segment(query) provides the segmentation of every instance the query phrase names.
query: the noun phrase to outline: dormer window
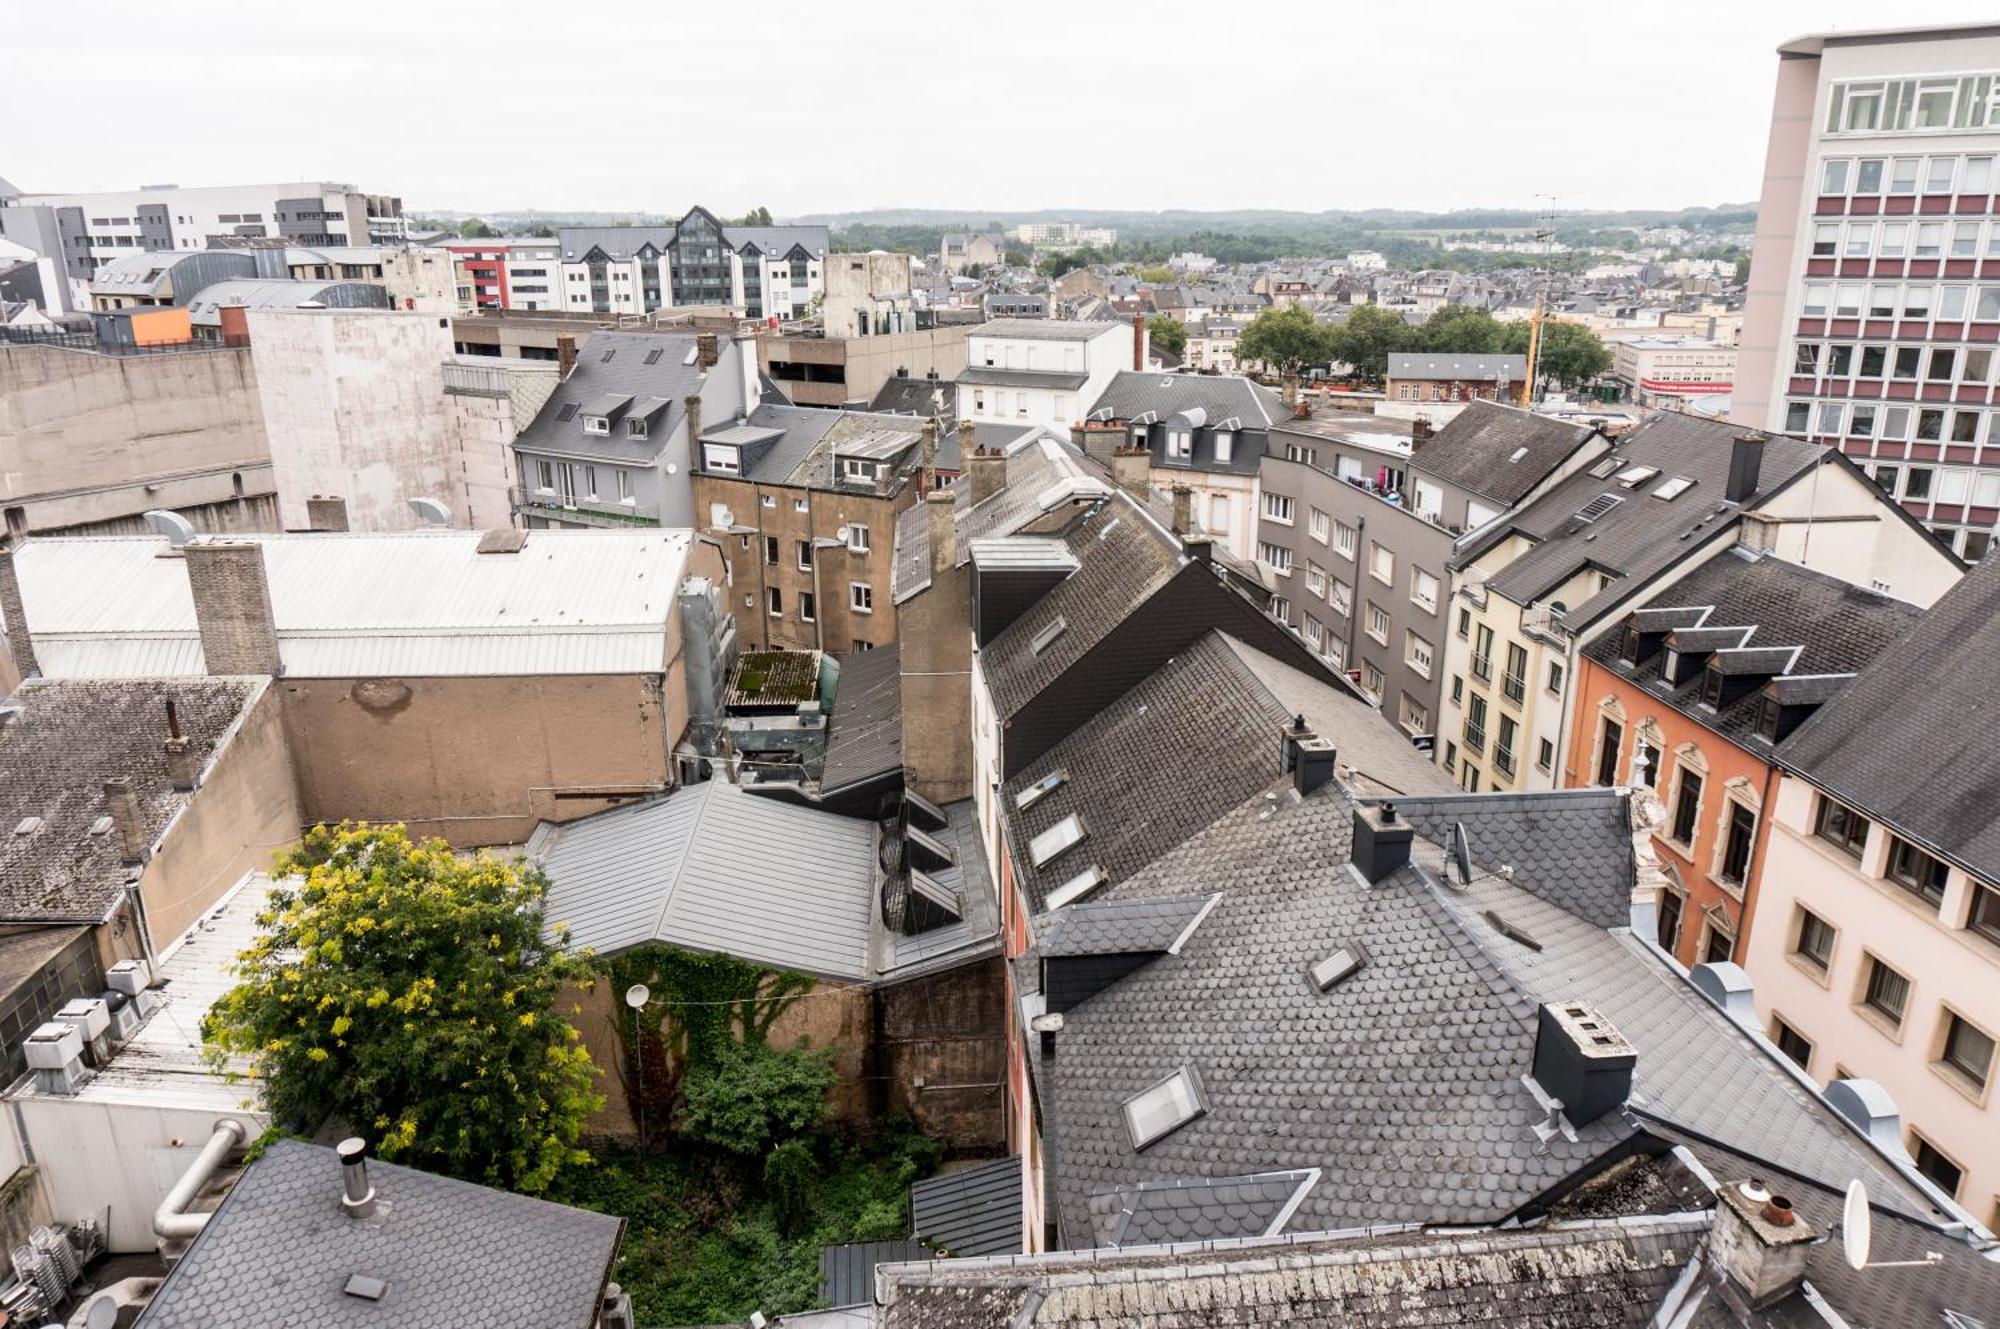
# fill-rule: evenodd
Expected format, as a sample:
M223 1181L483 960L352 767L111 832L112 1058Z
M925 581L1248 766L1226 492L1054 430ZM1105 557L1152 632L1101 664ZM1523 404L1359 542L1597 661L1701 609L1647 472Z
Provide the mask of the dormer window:
M648 437L648 422L643 418L631 418L626 421L628 438L644 439Z
M1230 464L1233 457L1233 433L1229 431L1218 431L1213 435L1215 460L1220 464Z
M1627 663L1635 665L1638 663L1640 647L1640 632L1637 624L1628 622L1624 630L1621 651L1621 659Z
M740 474L740 449L729 445L706 444L703 447L703 469L710 473L734 475Z
M583 415L582 420L584 433L595 435L608 435L610 431L610 421L608 417L599 415Z
M1712 662L1704 672L1701 695L1702 701L1711 708L1718 708L1721 702L1723 683L1722 671Z
M1147 427L1142 425L1136 425L1131 428L1130 435L1131 445L1135 448L1145 448L1149 444Z
M844 479L850 482L872 485L876 483L878 474L876 463L866 460L846 457L842 462Z
M1168 431L1166 443L1166 456L1169 460L1185 462L1191 460L1191 450L1192 436L1190 431L1177 429Z
M1767 740L1773 742L1777 742L1782 707L1777 698L1769 694L1761 698L1758 720L1758 733Z

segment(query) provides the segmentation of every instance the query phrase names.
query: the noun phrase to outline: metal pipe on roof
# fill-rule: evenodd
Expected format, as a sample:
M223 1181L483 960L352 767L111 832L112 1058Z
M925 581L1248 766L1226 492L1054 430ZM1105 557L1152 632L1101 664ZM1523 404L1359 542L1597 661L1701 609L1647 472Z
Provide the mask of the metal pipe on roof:
M191 1239L200 1233L211 1216L207 1213L187 1213L187 1209L207 1185L230 1153L244 1144L248 1132L240 1121L225 1117L217 1121L210 1138L189 1168L174 1185L155 1212L152 1225L157 1236L168 1239Z

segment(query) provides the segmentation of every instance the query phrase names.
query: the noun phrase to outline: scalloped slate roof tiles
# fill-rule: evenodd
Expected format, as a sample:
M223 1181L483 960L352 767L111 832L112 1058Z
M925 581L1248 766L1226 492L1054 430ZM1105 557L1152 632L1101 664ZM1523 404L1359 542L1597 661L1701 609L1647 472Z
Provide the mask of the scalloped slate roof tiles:
M1118 1247L1274 1235L1281 1227L1294 1205L1320 1179L1318 1169L1300 1169L1241 1177L1183 1180L1126 1186L1092 1198L1092 1212L1104 1244Z
M1208 908L1211 897L1183 896L1168 899L1086 902L1068 906L1047 918L1037 927L1037 949L1043 957L1076 956L1138 953L1166 953L1175 940Z
M1478 794L1392 799L1397 810L1429 842L1444 844L1456 824L1464 824L1475 868L1507 865L1515 869L1514 885L1600 928L1628 927L1634 865L1629 817L1629 794L1618 789L1594 788L1514 795L1501 802Z

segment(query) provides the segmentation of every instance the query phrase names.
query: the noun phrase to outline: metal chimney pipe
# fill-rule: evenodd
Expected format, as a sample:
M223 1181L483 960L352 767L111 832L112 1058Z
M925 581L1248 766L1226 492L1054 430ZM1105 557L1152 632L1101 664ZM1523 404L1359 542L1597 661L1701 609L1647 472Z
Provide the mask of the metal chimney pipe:
M369 1217L376 1211L376 1195L368 1177L366 1164L367 1144L361 1137L349 1137L335 1146L343 1168L343 1192L341 1207L348 1216L358 1219Z

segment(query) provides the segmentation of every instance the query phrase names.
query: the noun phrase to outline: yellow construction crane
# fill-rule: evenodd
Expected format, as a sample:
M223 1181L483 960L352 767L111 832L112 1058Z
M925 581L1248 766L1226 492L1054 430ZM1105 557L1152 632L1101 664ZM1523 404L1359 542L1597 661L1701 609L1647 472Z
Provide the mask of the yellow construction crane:
M1546 202L1543 214L1543 224L1535 237L1544 244L1544 262L1541 266L1534 308L1530 321L1530 337L1526 357L1525 377L1520 406L1531 407L1535 396L1542 326L1547 312L1547 298L1551 272L1550 255L1555 233L1555 203L1558 196L1552 193L1536 196Z

